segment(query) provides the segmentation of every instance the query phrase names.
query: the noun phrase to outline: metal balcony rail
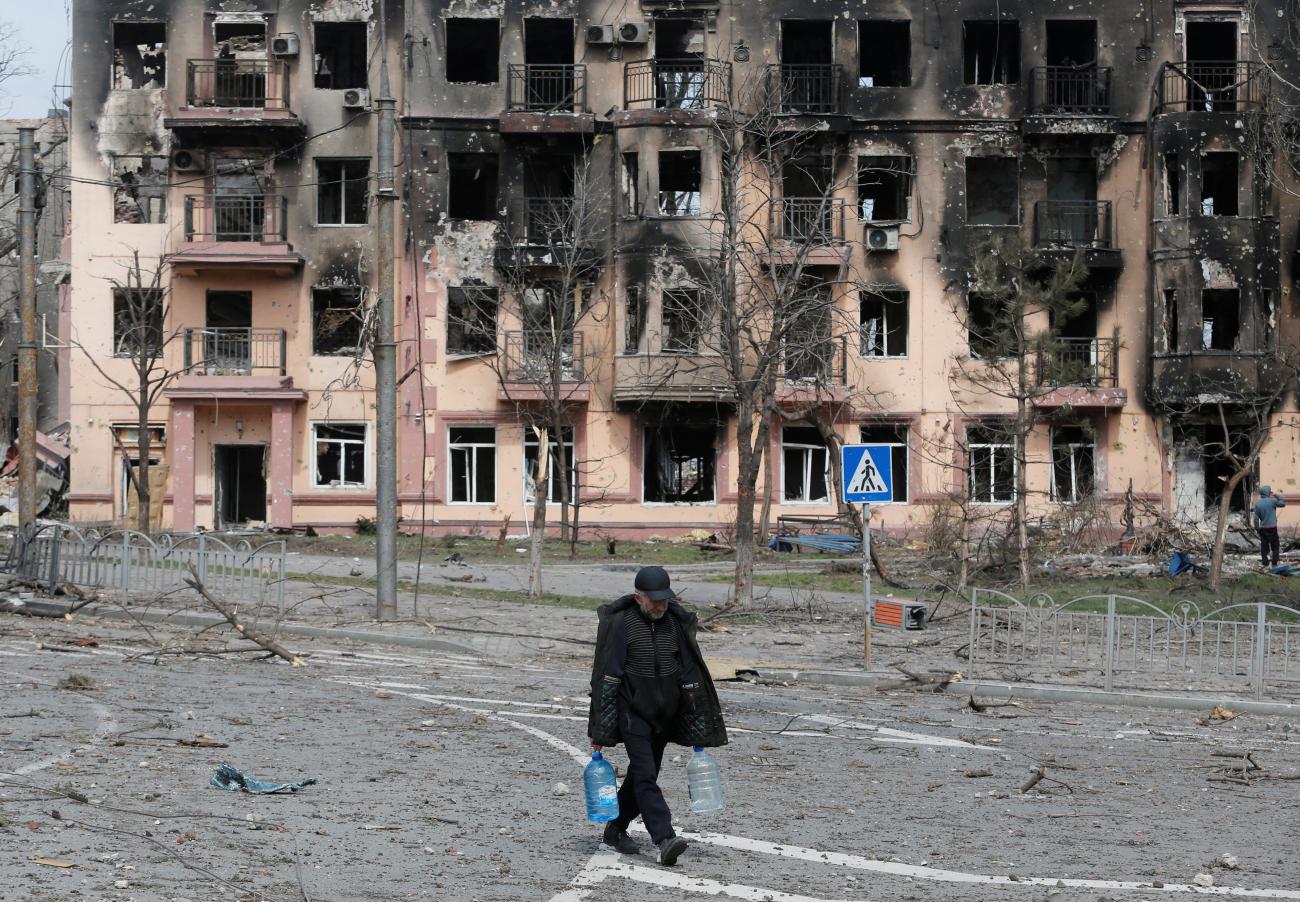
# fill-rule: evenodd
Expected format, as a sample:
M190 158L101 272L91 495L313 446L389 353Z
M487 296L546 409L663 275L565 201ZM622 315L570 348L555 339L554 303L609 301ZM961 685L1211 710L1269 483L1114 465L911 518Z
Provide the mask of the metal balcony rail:
M282 376L286 375L286 331L281 329L241 327L187 327L184 331L184 366L187 374L208 376L252 375L257 371L268 371Z
M1165 62L1157 82L1157 113L1184 112L1234 112L1256 110L1262 105L1269 86L1268 69L1259 63L1239 61L1211 62L1199 61Z
M1053 386L1117 387L1117 341L1113 338L1054 338L1039 347L1037 357L1038 384Z
M847 337L816 336L792 337L787 338L782 357L782 378L788 383L828 386L847 386Z
M193 59L187 61L186 102L189 107L202 107L283 111L290 108L290 87L287 62L277 60L224 59Z
M508 203L506 228L511 244L536 247L560 248L571 246L581 230L579 221L583 212L573 197L518 197Z
M507 331L505 336L504 369L506 381L543 386L555 383L556 379L563 383L582 382L586 380L585 371L584 336L581 332L565 331L557 334L547 330Z
M772 94L779 111L786 114L829 115L838 113L841 109L839 100L842 82L842 67L837 64L769 64L768 69L768 89Z
M732 72L730 63L711 59L656 59L647 61L626 63L624 70L624 104L626 109L665 109L698 110L727 106L730 98Z
M785 241L810 244L827 244L844 241L847 204L843 200L815 197L811 198L784 198L773 202L773 227L776 237Z
M1111 114L1111 89L1112 67L1042 66L1031 69L1030 94L1030 112L1035 115L1102 116Z
M1115 247L1113 229L1112 203L1108 201L1040 201L1035 204L1034 236L1036 245L1111 249Z
M184 236L187 242L205 241L224 242L286 242L287 199L279 195L263 194L211 194L185 196Z
M549 113L586 113L587 69L583 64L510 64L508 68L507 109L514 111Z

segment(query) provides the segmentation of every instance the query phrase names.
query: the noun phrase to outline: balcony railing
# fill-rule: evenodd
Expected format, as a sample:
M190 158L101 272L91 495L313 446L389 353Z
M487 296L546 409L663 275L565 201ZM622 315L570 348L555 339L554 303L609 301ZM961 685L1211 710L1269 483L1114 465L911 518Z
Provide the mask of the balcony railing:
M842 67L837 64L770 64L768 68L768 88L780 112L787 114L820 115L832 115L841 112L840 96L842 81Z
M773 226L775 237L785 241L815 245L828 244L844 241L847 204L843 200L815 197L811 198L785 198L773 202Z
M585 382L584 334L570 331L557 334L543 330L508 331L505 336L504 367L505 381L544 387L558 381L562 383Z
M624 70L624 104L626 109L700 110L726 106L729 101L731 84L731 65L727 62L710 59L656 59L647 61L627 63Z
M1210 112L1223 113L1255 110L1261 106L1269 86L1267 68L1257 63L1238 61L1213 62L1187 61L1165 63L1157 82L1157 113L1192 112Z
M1048 386L1112 388L1117 386L1117 348L1115 338L1055 338L1041 346L1038 351L1037 371L1039 384Z
M1035 244L1039 246L1053 246L1114 249L1112 205L1110 201L1040 201L1035 204Z
M587 111L587 71L585 65L543 64L510 64L508 68L507 106L512 111L544 113L581 113Z
M201 107L282 111L290 109L288 64L279 60L221 59L187 60L186 100L189 107Z
M782 363L782 378L787 383L815 386L847 386L847 341L844 336L828 337L790 339L783 350Z
M252 375L258 371L285 376L286 332L281 329L238 327L189 327L184 330L184 362L185 372L192 375L215 376L229 376Z
M185 198L184 234L186 242L287 242L287 199L279 195L263 194L214 194L210 195L190 195Z
M1045 66L1034 68L1031 73L1030 111L1034 115L1103 116L1111 114L1111 83L1112 69L1108 67Z

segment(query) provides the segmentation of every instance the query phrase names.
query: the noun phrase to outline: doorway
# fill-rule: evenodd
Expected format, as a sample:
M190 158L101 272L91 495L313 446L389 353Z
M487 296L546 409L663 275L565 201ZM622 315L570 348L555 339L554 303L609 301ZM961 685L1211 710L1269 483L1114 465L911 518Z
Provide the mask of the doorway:
M1235 110L1240 77L1237 64L1239 39L1237 23L1233 21L1188 20L1186 24L1185 43L1188 74L1192 80L1191 109L1225 112Z
M215 478L215 526L219 529L235 527L253 521L265 522L267 511L267 485L265 471L266 445L217 445L214 450Z

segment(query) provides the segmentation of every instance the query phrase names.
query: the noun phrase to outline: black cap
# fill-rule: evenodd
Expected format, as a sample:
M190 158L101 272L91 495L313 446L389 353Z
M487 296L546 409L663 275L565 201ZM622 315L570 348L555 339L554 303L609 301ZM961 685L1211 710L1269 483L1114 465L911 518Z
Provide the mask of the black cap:
M665 569L659 566L648 566L640 569L637 573L634 583L635 589L654 601L668 600L675 597L675 593L671 588L671 584L669 576Z

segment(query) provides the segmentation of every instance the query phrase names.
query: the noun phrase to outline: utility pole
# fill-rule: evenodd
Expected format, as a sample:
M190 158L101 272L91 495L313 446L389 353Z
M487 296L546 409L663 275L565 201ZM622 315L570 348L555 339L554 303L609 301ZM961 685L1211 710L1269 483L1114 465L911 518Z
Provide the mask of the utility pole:
M19 452L19 521L22 528L35 522L37 469L36 462L37 363L36 322L36 233L35 128L19 128L20 136L19 208L18 215L20 260L18 278L19 285L20 339L18 346L19 384L18 388Z
M393 256L395 232L394 217L397 198L394 172L395 102L390 89L387 55L386 0L380 0L380 89L377 101L378 119L377 153L378 173L376 197L379 292L377 310L377 331L373 350L376 379L377 405L376 563L377 567L376 619L395 619L397 614L397 579L396 562L397 540L397 472L396 449L397 397L394 291L395 273Z

